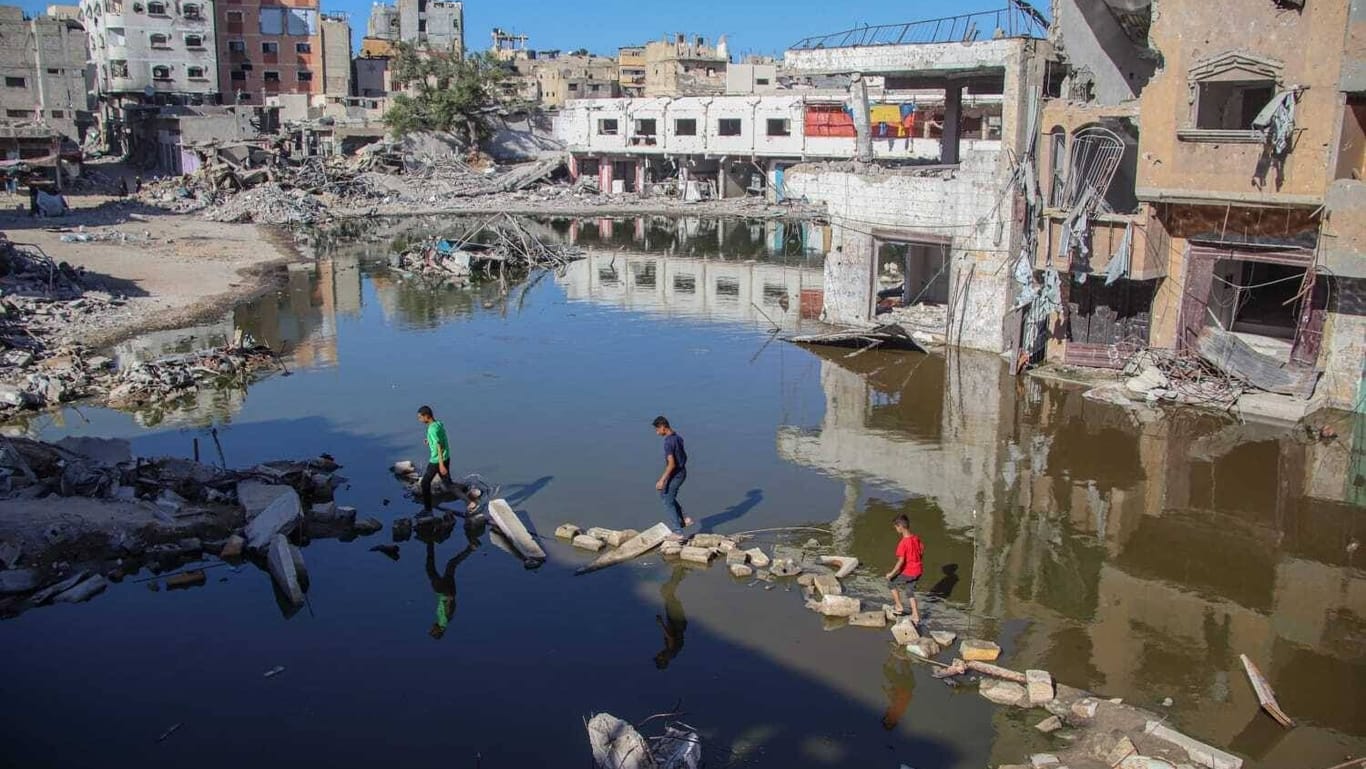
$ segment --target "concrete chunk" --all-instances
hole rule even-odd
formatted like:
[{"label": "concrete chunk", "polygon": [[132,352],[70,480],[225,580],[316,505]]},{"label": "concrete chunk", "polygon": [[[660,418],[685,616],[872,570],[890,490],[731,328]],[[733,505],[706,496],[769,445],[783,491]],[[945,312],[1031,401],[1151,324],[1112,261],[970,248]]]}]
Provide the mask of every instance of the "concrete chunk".
[{"label": "concrete chunk", "polygon": [[266,483],[258,480],[245,480],[239,482],[236,487],[236,491],[239,505],[245,510],[247,522],[253,520],[289,491],[297,494],[293,488],[287,485]]},{"label": "concrete chunk", "polygon": [[660,547],[660,552],[663,557],[679,557],[683,546],[680,542],[674,541],[664,541]]},{"label": "concrete chunk", "polygon": [[745,578],[753,575],[753,569],[747,565],[740,563],[730,564],[729,569],[732,576],[740,578]]},{"label": "concrete chunk", "polygon": [[931,630],[928,635],[939,645],[946,648],[952,645],[957,638],[956,634],[950,631],[942,630]]},{"label": "concrete chunk", "polygon": [[1026,684],[1031,705],[1039,706],[1053,699],[1055,695],[1053,677],[1046,671],[1034,669],[1026,671]]},{"label": "concrete chunk", "polygon": [[612,532],[605,540],[606,544],[612,547],[619,547],[625,542],[639,535],[639,531],[631,529],[626,529]]},{"label": "concrete chunk", "polygon": [[852,615],[849,619],[849,624],[856,626],[863,627],[882,628],[886,627],[887,619],[885,615],[881,610],[876,611],[867,611]]},{"label": "concrete chunk", "polygon": [[602,550],[605,544],[602,540],[587,534],[576,535],[572,540],[572,544],[574,547],[594,552]]},{"label": "concrete chunk", "polygon": [[776,558],[772,560],[770,571],[775,577],[790,577],[800,575],[803,569],[790,559],[782,559]]},{"label": "concrete chunk", "polygon": [[302,578],[296,567],[296,558],[292,550],[297,549],[292,546],[283,534],[276,534],[270,542],[267,557],[268,570],[276,584],[289,602],[296,608],[304,604],[304,594],[302,586]]},{"label": "concrete chunk", "polygon": [[1155,721],[1148,721],[1145,730],[1149,735],[1177,746],[1185,750],[1191,760],[1210,769],[1241,769],[1243,763],[1242,759],[1187,736]]},{"label": "concrete chunk", "polygon": [[1051,733],[1060,730],[1063,726],[1063,722],[1061,718],[1055,715],[1052,715],[1035,725],[1036,729],[1044,733]]},{"label": "concrete chunk", "polygon": [[576,525],[567,523],[560,525],[556,530],[554,535],[558,538],[568,540],[572,540],[579,535],[583,531]]},{"label": "concrete chunk", "polygon": [[1109,751],[1106,757],[1106,761],[1109,766],[1115,767],[1122,763],[1128,757],[1138,752],[1136,747],[1131,739],[1127,736],[1121,736]]},{"label": "concrete chunk", "polygon": [[353,526],[353,530],[358,534],[364,536],[375,534],[383,529],[382,523],[377,518],[369,517],[358,521]]},{"label": "concrete chunk", "polygon": [[750,564],[757,568],[766,568],[771,564],[771,560],[760,548],[756,547],[745,551],[748,557]]},{"label": "concrete chunk", "polygon": [[960,644],[960,657],[966,661],[984,661],[989,662],[994,661],[1000,656],[1000,647],[993,642],[977,639],[964,639]]},{"label": "concrete chunk", "polygon": [[620,533],[615,530],[599,527],[591,527],[584,533],[588,536],[598,540],[605,544],[613,537]]},{"label": "concrete chunk", "polygon": [[724,538],[717,544],[717,549],[726,554],[736,551],[737,545],[732,539]]},{"label": "concrete chunk", "polygon": [[846,596],[829,594],[823,596],[818,604],[817,611],[825,616],[848,617],[861,612],[861,603],[858,599]]},{"label": "concrete chunk", "polygon": [[896,620],[892,626],[891,631],[898,644],[905,646],[920,638],[918,630],[910,618],[903,616]]},{"label": "concrete chunk", "polygon": [[0,595],[20,594],[38,589],[39,584],[37,573],[31,569],[12,569],[0,571]]},{"label": "concrete chunk", "polygon": [[922,658],[930,659],[938,655],[942,649],[931,638],[921,637],[912,641],[906,645],[907,651]]},{"label": "concrete chunk", "polygon": [[991,678],[982,678],[979,684],[979,694],[995,704],[1015,706],[1027,704],[1027,692],[1024,686],[1012,682]]},{"label": "concrete chunk", "polygon": [[692,547],[709,549],[719,547],[724,538],[722,535],[706,533],[700,533],[692,536],[687,544]]},{"label": "concrete chunk", "polygon": [[220,558],[225,559],[234,559],[241,558],[246,542],[243,537],[234,534],[225,541],[224,545],[219,554]]},{"label": "concrete chunk", "polygon": [[823,596],[838,596],[843,594],[842,587],[837,579],[832,575],[816,575],[813,580],[812,584],[819,594]]},{"label": "concrete chunk", "polygon": [[725,561],[727,565],[743,565],[748,563],[748,555],[744,551],[732,550],[726,553]]},{"label": "concrete chunk", "polygon": [[711,560],[715,555],[715,551],[709,547],[698,547],[689,545],[682,547],[679,554],[682,560],[696,563],[709,564]]},{"label": "concrete chunk", "polygon": [[833,567],[836,569],[834,576],[838,579],[844,579],[859,566],[859,560],[851,556],[844,556],[832,555],[830,556],[820,556],[818,560],[821,564]]},{"label": "concrete chunk", "polygon": [[1094,718],[1097,712],[1099,704],[1097,700],[1088,697],[1079,700],[1071,705],[1071,711],[1077,718],[1089,720]]},{"label": "concrete chunk", "polygon": [[[250,520],[244,532],[248,548],[254,551],[264,550],[271,542],[275,536],[291,533],[303,519],[300,498],[293,488],[285,486],[266,507]],[[250,482],[244,482],[238,486],[240,495],[240,486]]]},{"label": "concrete chunk", "polygon": [[1031,755],[1031,766],[1035,769],[1046,769],[1046,767],[1054,767],[1060,765],[1060,761],[1055,755],[1049,754],[1042,753]]}]

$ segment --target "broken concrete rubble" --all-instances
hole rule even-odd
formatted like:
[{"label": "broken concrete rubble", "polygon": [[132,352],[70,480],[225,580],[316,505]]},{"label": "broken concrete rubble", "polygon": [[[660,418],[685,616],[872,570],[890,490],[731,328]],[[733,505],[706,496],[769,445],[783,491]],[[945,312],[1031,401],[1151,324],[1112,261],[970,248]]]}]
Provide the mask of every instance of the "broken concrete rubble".
[{"label": "broken concrete rubble", "polygon": [[880,628],[886,627],[887,619],[885,615],[881,610],[876,611],[868,611],[860,612],[849,617],[849,624],[853,626],[863,627]]},{"label": "broken concrete rubble", "polygon": [[972,661],[976,660],[990,662],[996,660],[1000,654],[1000,647],[993,642],[977,639],[964,639],[960,644],[960,657],[967,661]]},{"label": "broken concrete rubble", "polygon": [[694,728],[682,723],[667,723],[663,737],[647,740],[630,724],[608,713],[597,713],[586,724],[595,767],[599,769],[699,769],[702,759],[701,739]]},{"label": "broken concrete rubble", "polygon": [[277,535],[292,533],[303,518],[303,514],[298,493],[293,488],[286,486],[274,487],[278,493],[272,501],[254,517],[250,519],[245,531],[248,549],[257,552],[264,550]]},{"label": "broken concrete rubble", "polygon": [[299,567],[302,563],[302,557],[297,548],[289,543],[284,534],[275,534],[270,540],[267,555],[268,570],[281,593],[294,607],[301,607],[305,599],[303,585],[307,575]]},{"label": "broken concrete rubble", "polygon": [[982,678],[979,684],[979,692],[983,697],[996,704],[1015,706],[1028,705],[1027,691],[1025,687],[1012,682],[991,678]]},{"label": "broken concrete rubble", "polygon": [[555,530],[555,536],[560,539],[568,540],[572,540],[582,532],[580,528],[573,524],[562,524]]},{"label": "broken concrete rubble", "polygon": [[898,644],[903,646],[907,645],[920,638],[919,631],[909,617],[901,617],[891,626],[891,631]]},{"label": "broken concrete rubble", "polygon": [[1027,670],[1025,674],[1030,704],[1038,706],[1050,701],[1054,698],[1054,685],[1052,676],[1048,672],[1040,670]]},{"label": "broken concrete rubble", "polygon": [[942,649],[931,638],[925,637],[920,637],[907,644],[907,651],[921,658],[930,659],[938,655]]},{"label": "broken concrete rubble", "polygon": [[681,548],[679,555],[682,560],[695,563],[708,564],[717,555],[714,549],[689,545]]},{"label": "broken concrete rubble", "polygon": [[729,570],[732,576],[739,578],[747,578],[753,575],[754,571],[751,567],[742,563],[737,563],[729,565]]},{"label": "broken concrete rubble", "polygon": [[848,617],[861,612],[861,603],[859,599],[841,595],[825,595],[816,603],[815,610],[826,616],[835,617]]},{"label": "broken concrete rubble", "polygon": [[574,547],[594,552],[598,552],[605,547],[605,543],[599,539],[587,534],[582,534],[573,537],[572,542]]}]

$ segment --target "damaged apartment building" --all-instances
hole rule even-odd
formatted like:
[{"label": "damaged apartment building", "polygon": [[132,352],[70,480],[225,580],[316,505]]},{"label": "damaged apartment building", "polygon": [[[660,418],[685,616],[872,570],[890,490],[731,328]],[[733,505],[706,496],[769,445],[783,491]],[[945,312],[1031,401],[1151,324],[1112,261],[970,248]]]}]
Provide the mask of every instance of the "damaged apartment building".
[{"label": "damaged apartment building", "polygon": [[1025,230],[1034,270],[1016,269],[1022,289],[1021,361],[1043,357],[1078,365],[1119,368],[1143,348],[1195,352],[1213,337],[1226,338],[1267,366],[1318,378],[1312,400],[1301,396],[1298,414],[1317,405],[1350,409],[1359,402],[1366,343],[1366,256],[1362,254],[1366,159],[1366,0],[1054,0],[1052,39],[1059,53],[1049,77],[1055,86],[1042,103],[1039,126],[1037,191],[1030,203],[1038,227]]}]

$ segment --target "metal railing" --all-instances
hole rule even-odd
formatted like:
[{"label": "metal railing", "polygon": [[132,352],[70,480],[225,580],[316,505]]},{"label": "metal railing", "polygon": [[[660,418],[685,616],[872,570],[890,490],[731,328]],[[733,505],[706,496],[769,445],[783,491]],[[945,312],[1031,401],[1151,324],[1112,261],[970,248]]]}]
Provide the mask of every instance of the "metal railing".
[{"label": "metal railing", "polygon": [[1047,34],[1046,22],[1036,12],[1026,6],[1013,5],[1003,9],[900,24],[865,26],[826,35],[804,38],[789,48],[793,50],[808,50],[870,46],[927,44],[977,41],[983,39],[1025,37],[1044,38]]}]

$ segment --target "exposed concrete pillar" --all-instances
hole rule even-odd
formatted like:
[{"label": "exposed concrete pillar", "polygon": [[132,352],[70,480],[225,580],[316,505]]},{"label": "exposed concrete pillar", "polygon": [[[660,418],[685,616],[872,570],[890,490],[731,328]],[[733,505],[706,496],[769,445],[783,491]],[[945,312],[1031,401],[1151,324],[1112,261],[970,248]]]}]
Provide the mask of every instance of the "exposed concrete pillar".
[{"label": "exposed concrete pillar", "polygon": [[962,103],[962,85],[952,85],[945,88],[945,117],[941,142],[941,164],[952,165],[959,163],[959,149]]},{"label": "exposed concrete pillar", "polygon": [[851,110],[856,131],[856,158],[863,162],[871,162],[873,158],[873,151],[866,81],[860,73],[855,73],[852,78],[848,103]]}]

